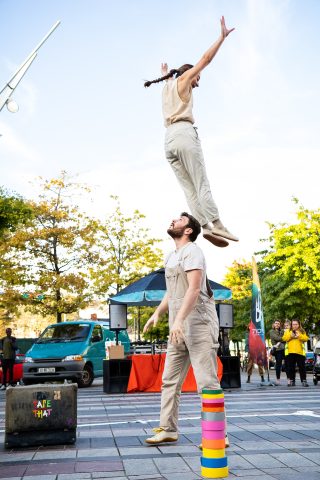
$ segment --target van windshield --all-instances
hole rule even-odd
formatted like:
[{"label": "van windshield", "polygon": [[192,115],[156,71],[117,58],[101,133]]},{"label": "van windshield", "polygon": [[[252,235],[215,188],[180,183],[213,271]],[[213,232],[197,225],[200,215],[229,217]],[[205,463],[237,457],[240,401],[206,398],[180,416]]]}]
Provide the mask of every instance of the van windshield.
[{"label": "van windshield", "polygon": [[49,327],[43,332],[39,338],[36,343],[48,343],[71,342],[81,341],[85,340],[88,336],[90,329],[90,325],[84,324],[62,324]]}]

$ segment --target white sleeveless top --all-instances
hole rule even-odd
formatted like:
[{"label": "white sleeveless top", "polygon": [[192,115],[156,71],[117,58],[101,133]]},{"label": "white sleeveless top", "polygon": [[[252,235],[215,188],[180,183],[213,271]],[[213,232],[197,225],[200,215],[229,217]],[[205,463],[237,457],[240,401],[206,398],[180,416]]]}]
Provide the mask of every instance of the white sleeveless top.
[{"label": "white sleeveless top", "polygon": [[180,97],[178,91],[178,84],[177,79],[171,80],[170,78],[166,83],[163,89],[162,96],[162,107],[164,119],[164,125],[167,127],[172,124],[179,121],[186,121],[190,122],[194,125],[194,118],[192,112],[193,103],[193,99],[192,92],[190,98],[188,102],[184,102]]}]

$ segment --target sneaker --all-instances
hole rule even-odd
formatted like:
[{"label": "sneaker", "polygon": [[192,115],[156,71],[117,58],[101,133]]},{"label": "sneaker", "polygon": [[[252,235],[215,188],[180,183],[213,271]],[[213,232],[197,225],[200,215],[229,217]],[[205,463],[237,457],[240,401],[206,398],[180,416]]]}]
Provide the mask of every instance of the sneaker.
[{"label": "sneaker", "polygon": [[239,241],[239,239],[226,229],[222,223],[218,218],[217,220],[213,221],[213,228],[211,229],[211,233],[213,233],[215,235],[223,237],[233,241]]},{"label": "sneaker", "polygon": [[214,245],[221,248],[226,247],[229,245],[229,242],[221,236],[214,235],[211,230],[204,228],[203,231],[203,237]]},{"label": "sneaker", "polygon": [[145,439],[145,442],[149,444],[158,444],[166,442],[174,442],[178,440],[178,433],[176,432],[169,432],[164,430],[164,429],[160,427],[158,428],[153,428],[153,430],[156,434],[152,437]]},{"label": "sneaker", "polygon": [[302,386],[305,387],[309,387],[309,386],[306,380],[305,379],[302,383]]},{"label": "sneaker", "polygon": [[0,388],[0,390],[6,390],[6,385],[2,385]]}]

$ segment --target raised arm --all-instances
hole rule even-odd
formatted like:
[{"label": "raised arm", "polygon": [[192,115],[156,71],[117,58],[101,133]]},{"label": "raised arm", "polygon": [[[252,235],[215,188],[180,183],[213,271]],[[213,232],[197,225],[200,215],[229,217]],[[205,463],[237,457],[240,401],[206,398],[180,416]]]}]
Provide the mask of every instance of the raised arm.
[{"label": "raised arm", "polygon": [[198,62],[192,68],[188,70],[179,77],[179,94],[185,96],[183,93],[187,94],[191,87],[192,82],[197,79],[198,76],[203,69],[208,66],[220,48],[222,44],[226,38],[235,28],[229,29],[226,26],[224,17],[220,18],[221,28],[221,33],[219,37],[213,45],[206,51]]}]

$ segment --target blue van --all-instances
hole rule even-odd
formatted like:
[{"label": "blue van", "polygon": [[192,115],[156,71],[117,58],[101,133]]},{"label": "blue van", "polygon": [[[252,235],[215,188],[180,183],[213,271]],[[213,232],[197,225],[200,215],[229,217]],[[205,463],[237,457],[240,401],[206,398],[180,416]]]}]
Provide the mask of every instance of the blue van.
[{"label": "blue van", "polygon": [[[49,325],[26,353],[23,369],[23,381],[25,385],[56,380],[71,380],[77,382],[79,387],[90,387],[95,377],[103,376],[103,360],[106,356],[105,351],[105,340],[115,340],[115,332],[109,330],[109,321],[100,321],[78,320]],[[130,352],[130,341],[126,330],[119,332],[119,340],[124,347],[125,354]]]}]

